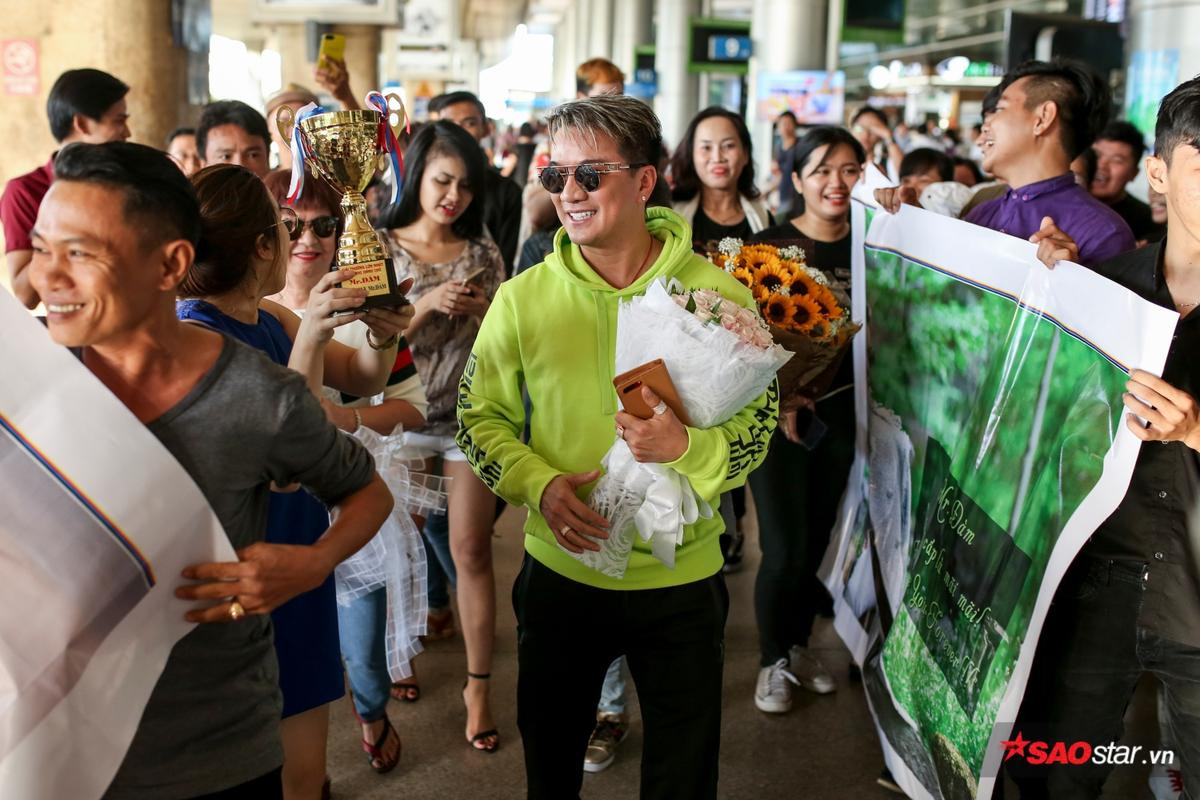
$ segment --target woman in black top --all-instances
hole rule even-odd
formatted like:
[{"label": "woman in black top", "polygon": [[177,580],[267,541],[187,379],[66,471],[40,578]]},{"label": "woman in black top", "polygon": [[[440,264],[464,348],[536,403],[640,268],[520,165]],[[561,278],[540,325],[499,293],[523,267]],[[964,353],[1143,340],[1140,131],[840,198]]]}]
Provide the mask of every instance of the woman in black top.
[{"label": "woman in black top", "polygon": [[[852,359],[846,357],[824,398],[784,397],[780,421],[766,460],[748,479],[756,501],[762,557],[754,594],[760,638],[761,666],[755,697],[756,706],[766,713],[783,713],[791,708],[791,681],[819,694],[835,691],[835,681],[818,659],[806,650],[815,615],[827,601],[827,594],[815,575],[830,537],[853,458],[855,432]],[[805,250],[808,265],[825,271],[835,285],[848,291],[851,261],[850,191],[861,175],[865,152],[857,140],[843,128],[821,127],[809,131],[795,146],[793,181],[797,194],[794,210],[799,215],[752,237],[752,241],[781,246],[798,245]],[[822,426],[828,426],[822,437],[817,434]]]},{"label": "woman in black top", "polygon": [[750,135],[743,118],[723,108],[714,106],[701,111],[689,124],[671,162],[671,173],[675,182],[671,206],[692,226],[694,247],[699,252],[714,250],[721,239],[731,237],[746,240],[753,234],[766,228],[773,222],[756,186]]}]

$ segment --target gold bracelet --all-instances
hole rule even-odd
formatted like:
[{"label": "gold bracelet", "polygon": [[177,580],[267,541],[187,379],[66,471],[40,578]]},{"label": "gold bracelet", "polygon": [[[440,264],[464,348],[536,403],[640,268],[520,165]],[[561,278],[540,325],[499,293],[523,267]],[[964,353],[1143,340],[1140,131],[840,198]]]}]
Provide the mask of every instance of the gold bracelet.
[{"label": "gold bracelet", "polygon": [[368,329],[366,340],[369,347],[376,351],[386,351],[397,345],[399,338],[398,334],[393,334],[393,336],[378,345],[373,342],[371,333]]}]

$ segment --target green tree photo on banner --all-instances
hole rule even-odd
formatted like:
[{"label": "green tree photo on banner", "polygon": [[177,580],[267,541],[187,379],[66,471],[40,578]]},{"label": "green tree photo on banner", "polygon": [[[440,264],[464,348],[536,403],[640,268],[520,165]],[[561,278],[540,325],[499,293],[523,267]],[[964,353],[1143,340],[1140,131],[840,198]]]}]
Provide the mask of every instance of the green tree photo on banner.
[{"label": "green tree photo on banner", "polygon": [[[1039,631],[1046,604],[1071,557],[1124,493],[1137,445],[1120,447],[1127,364],[1162,368],[1171,326],[1145,307],[1136,310],[1154,323],[1119,354],[1107,340],[1102,313],[1078,313],[1129,301],[1122,290],[1075,265],[1062,265],[1052,274],[1033,259],[1031,244],[922,211],[906,210],[896,217],[860,208],[856,244],[863,256],[855,290],[864,293],[867,330],[865,386],[869,433],[862,480],[872,484],[871,515],[860,513],[844,535],[855,540],[841,551],[850,560],[866,549],[864,534],[903,519],[900,548],[878,541],[879,572],[902,574],[889,614],[864,660],[864,681],[891,765],[899,759],[901,784],[914,796],[956,798],[980,796],[998,725],[1012,724],[1032,650],[1031,627]],[[909,453],[904,480],[879,470],[875,450]],[[879,483],[890,487],[893,509],[879,506]],[[850,576],[855,565],[843,562],[834,573]],[[1120,494],[1100,490],[1118,481]]]}]

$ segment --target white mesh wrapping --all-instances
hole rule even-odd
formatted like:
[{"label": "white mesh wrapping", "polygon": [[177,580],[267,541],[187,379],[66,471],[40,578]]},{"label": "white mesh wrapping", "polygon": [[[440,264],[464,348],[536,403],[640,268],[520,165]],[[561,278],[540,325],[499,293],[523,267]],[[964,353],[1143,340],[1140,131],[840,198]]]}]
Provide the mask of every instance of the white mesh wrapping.
[{"label": "white mesh wrapping", "polygon": [[[694,427],[704,429],[724,423],[762,394],[791,354],[776,345],[764,350],[742,342],[737,335],[717,325],[707,325],[677,304],[662,281],[653,283],[644,295],[621,304],[617,312],[616,371],[620,374],[658,358],[662,358]],[[673,568],[675,548],[682,543],[684,527],[714,514],[707,501],[697,495],[686,478],[663,465],[637,463],[625,442],[618,439],[602,460],[606,471],[588,500],[591,507],[611,521],[610,537],[601,543],[601,550],[574,556],[584,564],[614,578],[623,578],[636,535],[651,543],[652,553],[665,564]]]},{"label": "white mesh wrapping", "polygon": [[374,457],[377,470],[396,500],[393,511],[375,536],[360,550],[337,567],[335,577],[338,604],[346,605],[379,588],[386,587],[387,597],[386,647],[389,673],[394,681],[412,676],[411,659],[423,650],[419,637],[425,633],[428,612],[426,559],[424,544],[412,518],[413,514],[425,514],[446,509],[446,479],[409,472],[413,456],[405,450],[400,434],[384,437],[364,427],[354,434]]}]

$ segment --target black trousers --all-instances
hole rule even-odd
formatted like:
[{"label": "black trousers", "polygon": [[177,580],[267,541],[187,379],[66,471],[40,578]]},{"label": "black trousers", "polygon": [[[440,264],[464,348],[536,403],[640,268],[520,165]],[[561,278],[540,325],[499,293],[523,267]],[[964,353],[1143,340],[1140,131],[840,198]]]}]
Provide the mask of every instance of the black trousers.
[{"label": "black trousers", "polygon": [[761,666],[769,666],[787,657],[791,645],[807,646],[815,616],[828,601],[828,594],[816,574],[828,546],[854,455],[854,413],[852,392],[845,392],[818,405],[817,413],[829,430],[813,451],[791,442],[778,430],[772,438],[766,460],[748,477],[756,505],[762,556],[755,586],[755,608],[760,638]]},{"label": "black trousers", "polygon": [[[1057,592],[1040,638],[1026,693],[1013,730],[1028,740],[1087,742],[1094,747],[1119,742],[1124,730],[1124,713],[1142,674],[1149,671],[1161,682],[1166,701],[1167,723],[1174,737],[1175,767],[1183,772],[1184,798],[1200,798],[1200,648],[1169,640],[1138,624],[1144,589],[1144,565],[1136,562],[1106,561],[1081,556],[1073,563]],[[1113,766],[1093,763],[1033,767],[1015,757],[1004,764],[1019,789],[1022,800],[1078,800],[1098,798]]]},{"label": "black trousers", "polygon": [[640,797],[644,800],[704,800],[717,797],[725,623],[729,601],[722,574],[678,587],[629,591],[601,590],[564,578],[527,555],[512,591],[518,626],[518,724],[523,740],[529,799],[534,800],[566,800],[579,797],[584,773],[582,766],[605,673],[615,658],[624,654],[638,693],[644,728]]},{"label": "black trousers", "polygon": [[282,775],[281,767],[258,778],[218,792],[204,795],[193,800],[283,800]]}]

